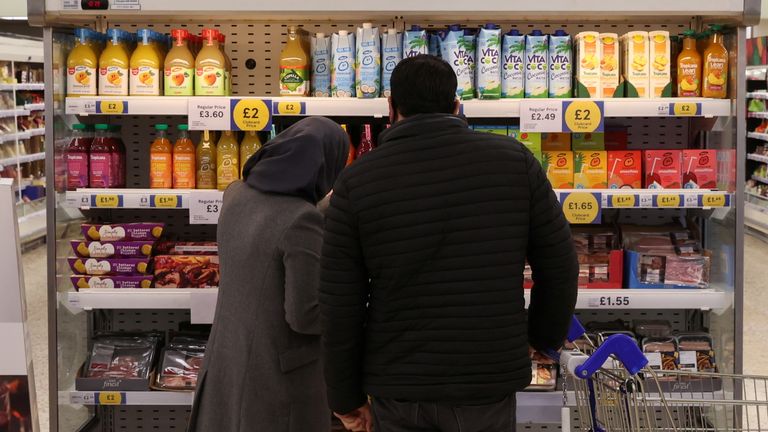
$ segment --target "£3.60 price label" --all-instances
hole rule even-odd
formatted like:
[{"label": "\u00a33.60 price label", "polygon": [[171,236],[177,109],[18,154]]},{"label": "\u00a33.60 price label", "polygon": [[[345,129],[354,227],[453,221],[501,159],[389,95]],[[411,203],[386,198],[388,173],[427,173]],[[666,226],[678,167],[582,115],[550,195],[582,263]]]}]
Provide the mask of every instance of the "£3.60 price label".
[{"label": "\u00a33.60 price label", "polygon": [[272,101],[255,98],[248,98],[246,99],[231,99],[231,115],[232,121],[231,130],[256,131],[265,131],[271,129],[272,123]]},{"label": "\u00a33.60 price label", "polygon": [[205,98],[190,98],[188,105],[188,122],[190,130],[229,130],[231,120],[229,98],[207,97]]},{"label": "\u00a33.60 price label", "polygon": [[574,224],[586,224],[599,223],[601,214],[601,194],[597,193],[583,192],[563,192],[560,201],[565,216],[569,223]]},{"label": "\u00a33.60 price label", "polygon": [[190,191],[189,202],[190,224],[217,224],[223,201],[223,192],[212,190],[194,190]]},{"label": "\u00a33.60 price label", "polygon": [[577,100],[571,101],[562,101],[563,107],[562,132],[583,133],[604,132],[604,106],[603,101]]}]

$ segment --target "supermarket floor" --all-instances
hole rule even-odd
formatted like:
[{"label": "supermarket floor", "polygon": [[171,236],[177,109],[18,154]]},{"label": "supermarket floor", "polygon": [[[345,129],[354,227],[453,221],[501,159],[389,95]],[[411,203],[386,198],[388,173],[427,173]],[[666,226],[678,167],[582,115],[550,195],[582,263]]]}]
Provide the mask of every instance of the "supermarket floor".
[{"label": "supermarket floor", "polygon": [[[768,259],[768,243],[747,235],[745,257],[745,322],[744,337],[745,373],[768,375],[768,362],[764,362],[765,342],[764,329],[768,327],[768,291],[765,280],[764,266]],[[48,432],[48,369],[46,282],[46,272],[40,270],[46,268],[46,247],[39,247],[24,254],[23,259],[28,314],[29,330],[32,340],[33,362],[39,413],[42,432]]]}]

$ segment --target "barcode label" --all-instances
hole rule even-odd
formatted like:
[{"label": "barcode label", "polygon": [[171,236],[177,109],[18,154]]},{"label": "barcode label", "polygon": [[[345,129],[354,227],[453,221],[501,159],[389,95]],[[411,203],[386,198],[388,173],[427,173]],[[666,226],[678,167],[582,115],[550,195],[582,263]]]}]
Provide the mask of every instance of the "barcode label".
[{"label": "barcode label", "polygon": [[80,1],[78,0],[62,0],[62,9],[65,10],[79,10],[80,8]]}]

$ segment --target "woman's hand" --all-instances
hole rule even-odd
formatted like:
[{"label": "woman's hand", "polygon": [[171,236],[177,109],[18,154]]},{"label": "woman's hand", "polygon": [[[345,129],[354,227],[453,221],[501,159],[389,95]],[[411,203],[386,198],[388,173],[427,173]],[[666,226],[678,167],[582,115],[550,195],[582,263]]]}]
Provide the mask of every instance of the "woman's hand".
[{"label": "woman's hand", "polygon": [[369,403],[366,404],[355,410],[346,414],[342,414],[334,413],[335,416],[340,419],[345,429],[355,432],[373,432],[373,425],[371,409]]}]

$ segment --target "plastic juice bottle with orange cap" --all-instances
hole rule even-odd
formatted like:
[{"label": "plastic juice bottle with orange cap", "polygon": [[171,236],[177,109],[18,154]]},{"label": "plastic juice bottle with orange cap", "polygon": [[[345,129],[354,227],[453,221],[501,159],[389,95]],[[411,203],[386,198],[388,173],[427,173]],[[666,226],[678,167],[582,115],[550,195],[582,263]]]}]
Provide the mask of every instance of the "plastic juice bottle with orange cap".
[{"label": "plastic juice bottle with orange cap", "polygon": [[173,148],[166,135],[169,126],[165,124],[158,124],[154,126],[158,134],[150,147],[150,188],[155,188],[170,189],[173,185],[172,177],[173,171]]},{"label": "plastic juice bottle with orange cap", "polygon": [[98,57],[94,48],[92,40],[92,31],[85,28],[79,28],[75,30],[76,43],[74,47],[70,52],[67,58],[67,97],[90,96],[97,96],[97,77]]},{"label": "plastic juice bottle with orange cap", "polygon": [[226,69],[226,60],[222,52],[219,48],[218,39],[218,31],[214,29],[206,28],[202,30],[204,44],[196,58],[195,63],[196,74],[195,81],[195,95],[202,96],[226,96],[226,91],[225,73]]},{"label": "plastic juice bottle with orange cap", "polygon": [[165,57],[164,68],[165,79],[164,84],[164,94],[167,96],[194,96],[195,59],[188,46],[189,32],[184,29],[173,29],[172,33],[174,45]]},{"label": "plastic juice bottle with orange cap", "polygon": [[232,66],[231,61],[229,57],[226,52],[226,46],[225,48],[226,39],[225,35],[219,33],[218,39],[219,41],[219,47],[224,57],[225,63],[225,75],[224,73],[225,81],[225,90],[227,95],[232,95],[232,83],[231,76]]},{"label": "plastic juice bottle with orange cap", "polygon": [[107,34],[109,38],[106,48],[102,52],[99,61],[99,95],[105,95],[128,96],[130,58],[126,43],[127,32],[113,28],[108,30]]},{"label": "plastic juice bottle with orange cap", "polygon": [[711,34],[707,48],[704,52],[703,58],[702,91],[702,96],[709,98],[727,98],[728,74],[728,63],[729,61],[728,52],[723,43],[723,36],[721,32],[722,27],[718,25],[710,25]]},{"label": "plastic juice bottle with orange cap", "polygon": [[159,96],[161,88],[160,83],[162,77],[160,73],[162,62],[157,50],[151,39],[152,35],[152,31],[148,29],[141,29],[137,32],[138,40],[138,45],[131,56],[130,63],[131,70],[130,89],[130,95],[135,96]]},{"label": "plastic juice bottle with orange cap", "polygon": [[220,139],[217,145],[217,189],[224,190],[234,181],[239,179],[240,166],[239,161],[239,145],[237,139],[232,131],[223,131]]},{"label": "plastic juice bottle with orange cap", "polygon": [[695,32],[692,30],[686,30],[683,34],[683,42],[682,49],[677,58],[677,93],[678,97],[701,97],[701,83],[702,59],[697,49],[696,45]]},{"label": "plastic juice bottle with orange cap", "polygon": [[189,137],[187,123],[178,125],[179,135],[173,147],[173,188],[178,189],[194,189],[196,182],[196,151],[195,146]]}]

